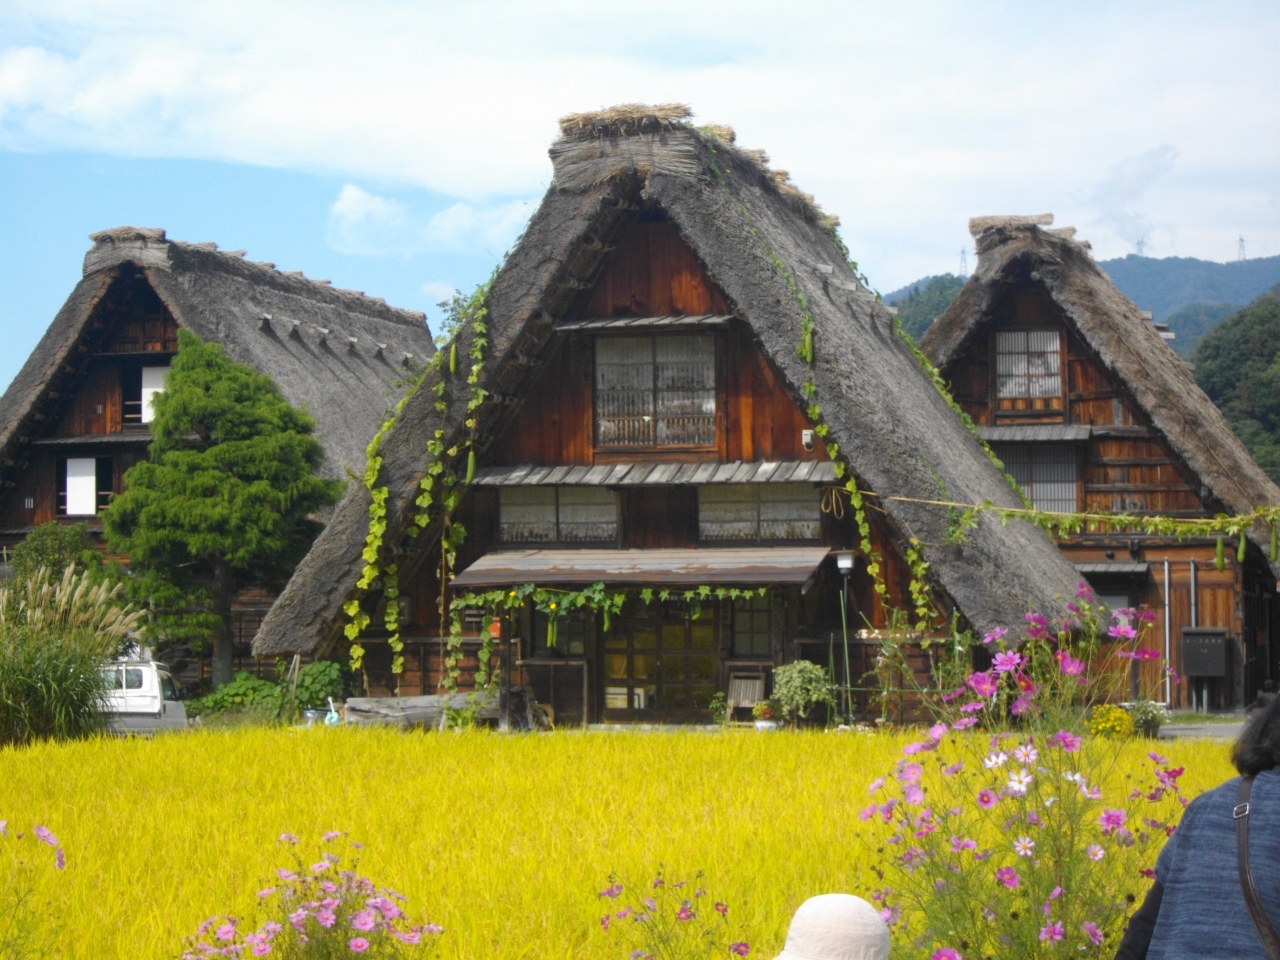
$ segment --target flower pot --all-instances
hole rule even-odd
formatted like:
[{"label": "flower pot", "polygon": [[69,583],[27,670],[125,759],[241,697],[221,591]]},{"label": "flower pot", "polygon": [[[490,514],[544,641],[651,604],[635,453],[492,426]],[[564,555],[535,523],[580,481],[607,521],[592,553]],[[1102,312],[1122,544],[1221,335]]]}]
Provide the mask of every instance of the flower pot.
[{"label": "flower pot", "polygon": [[779,727],[778,721],[769,719],[756,719],[754,725],[756,730],[765,732],[772,731],[776,731]]},{"label": "flower pot", "polygon": [[1138,728],[1142,735],[1147,738],[1153,739],[1157,738],[1161,726],[1161,722],[1158,718],[1142,723]]}]

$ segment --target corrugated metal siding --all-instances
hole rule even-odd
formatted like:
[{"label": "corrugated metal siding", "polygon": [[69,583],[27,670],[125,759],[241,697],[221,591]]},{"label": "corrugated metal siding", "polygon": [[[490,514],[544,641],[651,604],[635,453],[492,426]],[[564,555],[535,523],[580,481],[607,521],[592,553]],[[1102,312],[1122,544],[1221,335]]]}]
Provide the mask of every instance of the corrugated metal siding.
[{"label": "corrugated metal siding", "polygon": [[490,467],[478,470],[473,483],[478,486],[557,485],[637,486],[649,483],[681,484],[704,484],[774,482],[835,483],[834,465],[830,461],[734,462],[726,463],[711,462],[695,463],[626,463],[594,466],[550,467],[525,465]]},{"label": "corrugated metal siding", "polygon": [[698,315],[676,315],[653,317],[592,318],[561,322],[556,325],[556,330],[562,332],[593,332],[661,329],[702,328],[713,328],[726,326],[731,317],[727,315],[717,314],[702,314]]}]

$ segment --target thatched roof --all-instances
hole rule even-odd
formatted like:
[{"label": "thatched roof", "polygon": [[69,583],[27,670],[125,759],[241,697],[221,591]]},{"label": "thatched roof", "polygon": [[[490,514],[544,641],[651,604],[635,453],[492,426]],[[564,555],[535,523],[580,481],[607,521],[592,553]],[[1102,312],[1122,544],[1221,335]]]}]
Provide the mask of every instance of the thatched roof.
[{"label": "thatched roof", "polygon": [[[532,377],[525,358],[537,356],[600,267],[612,233],[638,206],[655,205],[672,222],[776,367],[784,387],[803,409],[802,385],[812,376],[830,435],[865,485],[880,493],[1022,505],[896,334],[890,313],[857,279],[821,210],[719,132],[705,132],[673,119],[640,122],[658,112],[641,107],[634,124],[614,116],[600,128],[584,122],[553,144],[554,182],[490,289],[488,326],[491,342],[480,385],[494,394],[520,397]],[[1006,526],[985,515],[963,545],[946,544],[947,511],[922,504],[885,501],[889,523],[901,536],[920,539],[935,582],[976,628],[1020,620],[1028,606],[1053,609],[1056,595],[1073,593],[1078,579],[1048,538],[1035,527],[1017,521]],[[367,525],[368,492],[361,486],[351,491],[268,615],[254,643],[259,654],[322,649],[340,636],[342,602],[354,592]],[[383,445],[382,480],[389,486],[387,544],[396,546],[428,460],[424,448],[438,427],[451,442],[460,437],[467,396],[463,376],[446,377],[447,414],[436,412],[434,384],[442,374],[431,370]],[[807,301],[815,329],[815,363],[811,370],[796,355],[804,323],[797,293]],[[504,407],[491,403],[480,410],[482,433],[495,438],[502,425]],[[464,329],[459,354],[466,357],[470,333]]]},{"label": "thatched roof", "polygon": [[123,227],[91,235],[94,245],[85,256],[83,276],[0,401],[0,461],[16,459],[12,452],[39,433],[38,420],[56,408],[57,383],[83,355],[97,307],[113,285],[140,274],[179,323],[205,340],[222,344],[228,356],[270,375],[290,403],[308,410],[317,422],[317,437],[326,452],[320,471],[331,478],[363,473],[366,446],[389,409],[405,390],[400,383],[434,353],[424,314],[390,307],[382,300],[274,269],[272,264],[246,261],[243,252],[220,252],[214,244],[192,244],[168,240],[160,229]]},{"label": "thatched roof", "polygon": [[[1249,512],[1258,506],[1280,504],[1280,490],[1257,465],[1215,405],[1197,385],[1186,363],[1174,353],[1142,311],[1119,291],[1090,255],[1088,243],[1074,240],[1074,228],[1043,229],[1052,223],[1052,214],[1033,217],[981,217],[970,221],[979,257],[975,272],[953,302],[923,335],[919,346],[939,368],[960,357],[973,337],[979,335],[995,307],[1012,285],[1029,280],[1041,284],[1124,392],[1138,405],[1156,430],[1207,491],[1212,510],[1234,514]],[[1259,529],[1253,535],[1259,546],[1269,550],[1269,534]]]}]

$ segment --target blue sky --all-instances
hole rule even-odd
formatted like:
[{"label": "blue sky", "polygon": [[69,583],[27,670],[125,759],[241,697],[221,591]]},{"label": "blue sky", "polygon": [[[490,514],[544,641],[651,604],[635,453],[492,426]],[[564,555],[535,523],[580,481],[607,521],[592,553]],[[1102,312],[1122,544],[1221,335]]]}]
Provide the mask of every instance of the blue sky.
[{"label": "blue sky", "polygon": [[163,227],[178,240],[207,241],[428,312],[449,289],[469,289],[488,274],[546,188],[551,169],[545,153],[561,114],[627,101],[690,103],[699,122],[728,123],[843,221],[843,237],[876,286],[886,291],[925,274],[957,269],[970,215],[1051,211],[1090,240],[1099,259],[1127,254],[1142,240],[1148,255],[1233,259],[1242,234],[1253,257],[1280,253],[1280,4],[1040,2],[763,3],[653,0],[642,7],[589,0],[439,3],[416,0],[221,0],[217,5],[150,0],[6,0],[0,11],[0,386],[8,383],[76,281],[89,232],[124,223]]}]

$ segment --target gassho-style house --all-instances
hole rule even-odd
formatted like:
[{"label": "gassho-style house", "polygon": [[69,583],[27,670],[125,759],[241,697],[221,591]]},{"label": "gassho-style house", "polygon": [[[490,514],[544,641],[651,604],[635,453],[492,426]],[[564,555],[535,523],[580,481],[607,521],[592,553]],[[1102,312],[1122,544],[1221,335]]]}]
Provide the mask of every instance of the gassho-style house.
[{"label": "gassho-style house", "polygon": [[[1259,505],[1280,504],[1280,491],[1261,470],[1165,339],[1168,335],[1114,287],[1071,228],[1051,229],[1052,215],[1029,217],[982,217],[970,222],[979,257],[975,272],[955,300],[922,337],[921,348],[940,368],[953,394],[1035,506],[1052,511],[1198,517],[1245,514]],[[1086,529],[1059,542],[1064,553],[1113,609],[1144,604],[1157,616],[1151,638],[1182,680],[1164,677],[1163,697],[1172,705],[1230,707],[1252,702],[1263,680],[1280,676],[1280,607],[1276,565],[1268,563],[1269,536],[1251,529],[1243,562],[1229,549],[1222,572],[1216,570],[1216,537],[1177,539],[1134,531]]]},{"label": "gassho-style house", "polygon": [[[693,128],[683,108],[622,109],[566,118],[553,148],[554,183],[486,294],[487,316],[463,325],[452,357],[433,364],[380,443],[376,489],[385,501],[385,533],[370,541],[370,489],[354,484],[267,617],[253,644],[259,655],[342,655],[353,618],[369,618],[359,636],[371,694],[435,694],[448,663],[441,617],[441,531],[465,530],[444,596],[524,585],[577,590],[597,582],[631,595],[609,619],[588,607],[556,618],[555,645],[547,643],[549,612],[527,604],[499,622],[499,674],[553,707],[558,722],[706,719],[717,691],[743,707],[766,695],[774,666],[801,658],[832,666],[839,681],[866,673],[892,607],[911,608],[909,550],[929,565],[922,575],[943,627],[952,614],[978,631],[1021,620],[1028,607],[1055,612],[1078,586],[1077,573],[1039,528],[1017,520],[1004,525],[985,515],[962,543],[947,543],[948,513],[926,500],[1022,504],[895,330],[893,317],[859,279],[822,211],[758,153],[737,148],[728,128]],[[464,619],[458,687],[469,689],[482,641],[480,612]],[[865,491],[871,551],[864,549],[845,484],[852,475]],[[402,672],[394,673],[390,626],[404,644]],[[764,589],[752,596],[716,599],[710,588]],[[868,570],[873,558],[882,563],[883,597]],[[689,604],[679,594],[698,587],[711,599]],[[843,593],[850,639],[847,655],[840,611]],[[444,490],[461,494],[442,518]],[[387,596],[385,571],[394,563],[395,593]],[[378,573],[357,586],[370,559]]]},{"label": "gassho-style house", "polygon": [[[167,239],[163,230],[122,227],[93,234],[79,282],[0,401],[0,546],[11,548],[40,523],[85,523],[99,536],[103,525],[96,515],[122,487],[124,473],[147,454],[153,395],[162,390],[180,327],[219,344],[230,358],[269,374],[287,400],[316,418],[316,437],[326,453],[319,472],[335,479],[362,472],[368,439],[404,390],[403,381],[435,352],[423,314],[391,307],[381,300],[244,259],[244,251],[219,251],[214,243],[183,243]],[[237,599],[237,636],[244,654],[279,585],[265,584],[243,592]]]}]

